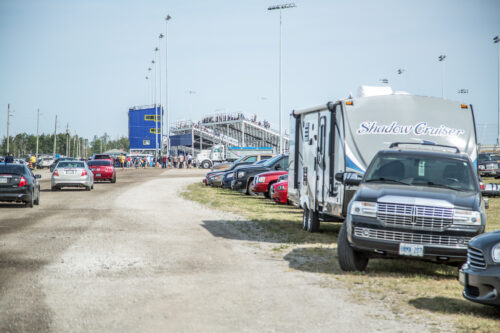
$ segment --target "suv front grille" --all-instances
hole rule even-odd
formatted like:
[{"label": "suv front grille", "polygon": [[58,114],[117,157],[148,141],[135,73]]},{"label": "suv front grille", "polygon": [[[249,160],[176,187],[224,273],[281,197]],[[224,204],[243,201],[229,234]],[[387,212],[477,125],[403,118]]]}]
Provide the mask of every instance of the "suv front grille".
[{"label": "suv front grille", "polygon": [[474,248],[469,246],[467,254],[467,261],[472,268],[480,269],[484,269],[486,268],[486,264],[483,253],[481,250]]},{"label": "suv front grille", "polygon": [[354,227],[354,236],[371,239],[410,243],[415,244],[432,245],[452,247],[457,248],[466,248],[470,238],[459,238],[442,235],[436,235],[405,232],[391,231],[379,229],[364,228],[360,227]]},{"label": "suv front grille", "polygon": [[430,206],[424,206],[404,204],[386,203],[378,203],[377,208],[377,218],[382,222],[388,225],[393,226],[421,230],[431,230],[442,231],[453,223],[453,208],[446,208]]}]

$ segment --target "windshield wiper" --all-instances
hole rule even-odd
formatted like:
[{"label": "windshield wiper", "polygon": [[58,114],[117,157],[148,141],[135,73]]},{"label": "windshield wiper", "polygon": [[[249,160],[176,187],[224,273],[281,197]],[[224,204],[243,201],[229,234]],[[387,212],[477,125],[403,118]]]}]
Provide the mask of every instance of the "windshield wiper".
[{"label": "windshield wiper", "polygon": [[379,178],[377,178],[365,180],[365,182],[374,182],[378,181],[387,182],[392,182],[405,185],[411,185],[408,183],[404,182],[394,179],[387,178],[381,177]]},{"label": "windshield wiper", "polygon": [[[460,191],[465,191],[465,189],[453,187],[448,185],[437,183],[431,182],[433,181],[429,181],[423,184],[430,186],[431,187],[438,187],[443,188]],[[416,185],[418,185],[417,183]]]}]

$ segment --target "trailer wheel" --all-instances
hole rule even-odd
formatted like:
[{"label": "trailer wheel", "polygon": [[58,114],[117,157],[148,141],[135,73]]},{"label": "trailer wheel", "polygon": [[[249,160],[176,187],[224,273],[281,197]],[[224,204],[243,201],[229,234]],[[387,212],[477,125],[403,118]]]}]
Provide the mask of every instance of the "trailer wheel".
[{"label": "trailer wheel", "polygon": [[338,238],[338,244],[337,248],[338,254],[338,259],[340,267],[343,271],[364,271],[367,265],[369,260],[366,256],[359,252],[355,250],[351,247],[347,238],[347,232],[345,223],[343,223],[340,230]]},{"label": "trailer wheel", "polygon": [[307,231],[310,232],[318,232],[319,230],[320,221],[319,220],[319,213],[316,211],[310,210],[308,216],[308,220]]},{"label": "trailer wheel", "polygon": [[308,228],[308,224],[309,216],[308,218],[309,213],[309,209],[308,211],[307,207],[304,207],[303,214],[302,228],[305,232]]},{"label": "trailer wheel", "polygon": [[207,160],[204,160],[201,164],[202,168],[206,169],[210,168],[212,164],[211,161]]}]

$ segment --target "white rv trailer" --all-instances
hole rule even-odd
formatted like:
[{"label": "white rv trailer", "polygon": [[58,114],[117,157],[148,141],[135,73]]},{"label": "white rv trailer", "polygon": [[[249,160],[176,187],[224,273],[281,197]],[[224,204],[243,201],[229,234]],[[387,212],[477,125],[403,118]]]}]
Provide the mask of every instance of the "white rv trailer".
[{"label": "white rv trailer", "polygon": [[428,141],[440,144],[458,147],[461,152],[466,152],[476,165],[477,154],[475,125],[472,105],[467,105],[444,99],[406,94],[391,93],[387,95],[372,96],[346,99],[292,112],[291,122],[288,197],[294,204],[304,209],[303,228],[311,232],[319,230],[319,218],[332,221],[342,221],[346,215],[347,205],[356,191],[356,187],[347,187],[334,178],[337,172],[350,172],[362,176],[374,156],[379,150],[387,149],[392,142],[417,142]]}]

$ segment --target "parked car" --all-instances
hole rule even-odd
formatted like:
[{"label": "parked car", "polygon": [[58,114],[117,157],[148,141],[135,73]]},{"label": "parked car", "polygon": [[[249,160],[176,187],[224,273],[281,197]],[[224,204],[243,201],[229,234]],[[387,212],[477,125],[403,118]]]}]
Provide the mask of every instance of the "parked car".
[{"label": "parked car", "polygon": [[495,306],[500,309],[500,230],[486,233],[473,238],[469,243],[467,258],[467,262],[464,264],[459,272],[459,281],[464,286],[463,295],[467,300],[483,304]]},{"label": "parked car", "polygon": [[50,165],[49,170],[50,168],[50,172],[53,172],[57,165],[60,161],[74,161],[78,160],[76,158],[68,157],[61,157],[54,160],[54,162]]},{"label": "parked car", "polygon": [[[362,180],[345,178],[345,173],[336,173],[335,178],[348,186],[359,185],[358,190],[348,205],[347,216],[340,230],[338,241],[338,256],[341,269],[347,271],[364,270],[370,258],[376,257],[387,258],[401,257],[421,259],[456,265],[466,261],[467,245],[470,239],[483,232],[486,224],[485,203],[480,191],[476,168],[466,154],[457,152],[405,149],[390,145],[398,149],[382,150],[375,155]],[[440,145],[433,145],[435,150]]]},{"label": "parked car", "polygon": [[493,158],[491,154],[485,153],[480,153],[478,156],[478,169],[480,176],[487,177],[495,177],[500,176],[500,170],[499,163],[497,160]]},{"label": "parked car", "polygon": [[257,165],[242,166],[237,168],[233,171],[234,175],[234,178],[232,182],[231,188],[237,191],[250,195],[254,194],[251,188],[251,184],[256,175],[263,172],[267,171],[276,170],[288,170],[288,155],[281,154],[272,158],[261,164]]},{"label": "parked car", "polygon": [[277,203],[288,203],[288,174],[284,174],[278,178],[278,180],[276,183],[272,184],[271,196],[273,200]]},{"label": "parked car", "polygon": [[114,167],[111,162],[112,161],[106,160],[91,160],[87,162],[87,163],[94,176],[94,181],[97,180],[109,181],[112,183],[116,183],[116,171]]},{"label": "parked car", "polygon": [[40,185],[38,180],[42,175],[34,175],[30,169],[26,165],[11,163],[0,164],[0,201],[9,202],[20,202],[25,203],[26,206],[31,208],[35,205],[39,205],[40,201]]},{"label": "parked car", "polygon": [[94,183],[94,177],[92,172],[84,161],[60,161],[52,174],[51,181],[51,188],[53,191],[61,189],[63,187],[83,187],[89,191],[93,189]]},{"label": "parked car", "polygon": [[107,154],[95,154],[89,159],[92,160],[108,160],[110,161],[113,166],[114,164],[115,160],[111,155]]},{"label": "parked car", "polygon": [[38,169],[49,168],[53,164],[55,160],[54,159],[50,157],[51,158],[40,158],[37,162],[36,164]]},{"label": "parked car", "polygon": [[266,160],[271,158],[276,155],[263,153],[264,154],[249,154],[241,157],[231,163],[231,162],[218,163],[213,166],[212,170],[215,171],[222,171],[226,170],[227,171],[230,167],[236,163],[244,162],[248,162],[248,164],[251,164],[262,160]]},{"label": "parked car", "polygon": [[253,178],[251,186],[251,191],[255,193],[263,193],[266,198],[271,198],[271,192],[273,184],[278,181],[279,176],[286,174],[288,174],[288,171],[270,171],[258,174]]}]

